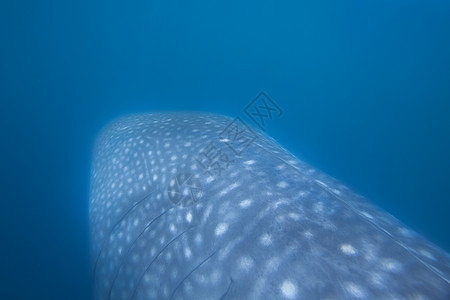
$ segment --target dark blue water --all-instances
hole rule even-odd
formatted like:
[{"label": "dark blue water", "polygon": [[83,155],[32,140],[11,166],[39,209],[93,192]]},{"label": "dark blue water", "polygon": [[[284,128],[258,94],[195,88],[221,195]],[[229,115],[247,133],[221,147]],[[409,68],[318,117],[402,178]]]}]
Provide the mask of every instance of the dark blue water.
[{"label": "dark blue water", "polygon": [[450,159],[450,1],[268,1],[170,1],[31,1],[1,0],[0,5],[0,30],[1,226],[0,299],[89,299],[92,291],[89,262],[88,225],[88,199],[91,152],[96,135],[105,123],[123,114],[167,110],[200,110],[245,117],[242,109],[263,89],[284,111],[283,117],[268,122],[266,131],[297,156],[338,179],[368,198],[444,249],[450,251],[450,198],[448,189]]}]

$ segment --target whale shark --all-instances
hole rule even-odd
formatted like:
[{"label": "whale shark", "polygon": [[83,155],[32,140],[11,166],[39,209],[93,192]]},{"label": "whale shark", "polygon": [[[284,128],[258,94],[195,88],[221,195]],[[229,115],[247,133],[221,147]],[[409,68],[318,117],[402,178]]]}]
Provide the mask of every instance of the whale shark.
[{"label": "whale shark", "polygon": [[334,179],[297,158],[260,130],[247,125],[241,119],[205,113],[149,113],[122,117],[105,126],[97,138],[93,154],[89,205],[92,269],[95,299],[399,299],[450,299],[450,256],[389,214]]}]

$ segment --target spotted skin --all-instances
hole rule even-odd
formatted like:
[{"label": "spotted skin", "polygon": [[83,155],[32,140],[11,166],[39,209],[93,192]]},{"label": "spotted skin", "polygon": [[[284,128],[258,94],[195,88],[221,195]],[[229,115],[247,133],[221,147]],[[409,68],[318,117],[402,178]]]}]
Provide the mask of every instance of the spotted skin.
[{"label": "spotted skin", "polygon": [[[257,138],[239,155],[234,155],[227,168],[214,177],[204,171],[196,160],[212,140],[222,149],[227,147],[219,136],[232,119],[217,115],[189,113],[135,114],[107,125],[98,138],[94,153],[90,202],[91,246],[96,299],[360,299],[450,299],[450,256],[427,241],[392,217],[336,181],[305,164],[262,133],[255,131]],[[201,184],[201,196],[183,206],[171,201],[166,192],[171,180],[178,174],[192,174]]]}]

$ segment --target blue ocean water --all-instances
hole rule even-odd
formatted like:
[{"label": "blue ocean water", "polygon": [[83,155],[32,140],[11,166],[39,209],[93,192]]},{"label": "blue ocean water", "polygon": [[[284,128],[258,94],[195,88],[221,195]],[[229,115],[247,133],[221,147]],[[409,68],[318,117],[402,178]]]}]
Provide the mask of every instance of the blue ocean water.
[{"label": "blue ocean water", "polygon": [[267,123],[267,133],[301,159],[334,177],[365,196],[444,249],[450,252],[450,197],[448,191],[450,164],[450,2],[446,1],[276,1],[272,0],[226,1],[22,1],[2,0],[0,4],[0,40],[1,210],[1,236],[0,299],[89,299],[92,293],[89,254],[88,202],[91,155],[95,137],[106,123],[122,115],[139,112],[196,110],[245,117],[244,108],[262,89],[285,111],[282,116]]}]

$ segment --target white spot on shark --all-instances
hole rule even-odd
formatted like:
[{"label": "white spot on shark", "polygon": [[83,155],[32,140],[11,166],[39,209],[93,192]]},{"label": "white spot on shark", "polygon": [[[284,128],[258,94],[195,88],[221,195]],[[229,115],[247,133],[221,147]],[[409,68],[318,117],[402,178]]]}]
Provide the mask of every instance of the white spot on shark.
[{"label": "white spot on shark", "polygon": [[294,299],[297,295],[297,288],[295,284],[290,280],[284,280],[280,286],[280,289],[284,297],[290,299]]},{"label": "white spot on shark", "polygon": [[193,219],[192,214],[193,213],[189,212],[186,214],[186,221],[189,223],[193,222],[192,221],[192,217]]},{"label": "white spot on shark", "polygon": [[262,245],[267,246],[271,245],[272,243],[272,238],[268,233],[265,233],[260,237],[260,241]]},{"label": "white spot on shark", "polygon": [[355,255],[357,252],[351,244],[341,244],[340,249],[344,254],[349,255]]},{"label": "white spot on shark", "polygon": [[246,208],[250,206],[252,202],[250,199],[246,199],[242,201],[239,204],[240,207],[242,208]]},{"label": "white spot on shark", "polygon": [[346,285],[346,289],[348,293],[354,297],[359,299],[367,297],[366,296],[366,294],[364,290],[359,286],[354,283],[347,283]]},{"label": "white spot on shark", "polygon": [[219,223],[216,228],[215,231],[216,236],[219,236],[225,233],[228,229],[228,224],[226,223]]},{"label": "white spot on shark", "polygon": [[186,247],[184,251],[185,255],[186,258],[189,259],[191,258],[192,254],[191,249],[188,247]]},{"label": "white spot on shark", "polygon": [[400,271],[401,270],[401,266],[396,260],[390,259],[383,259],[381,262],[382,267],[386,270],[395,273]]},{"label": "white spot on shark", "polygon": [[239,261],[239,267],[245,271],[249,271],[253,266],[254,264],[254,262],[252,258],[248,256],[242,256]]},{"label": "white spot on shark", "polygon": [[287,182],[283,181],[282,181],[278,183],[277,182],[277,186],[280,188],[285,188],[289,186]]}]

